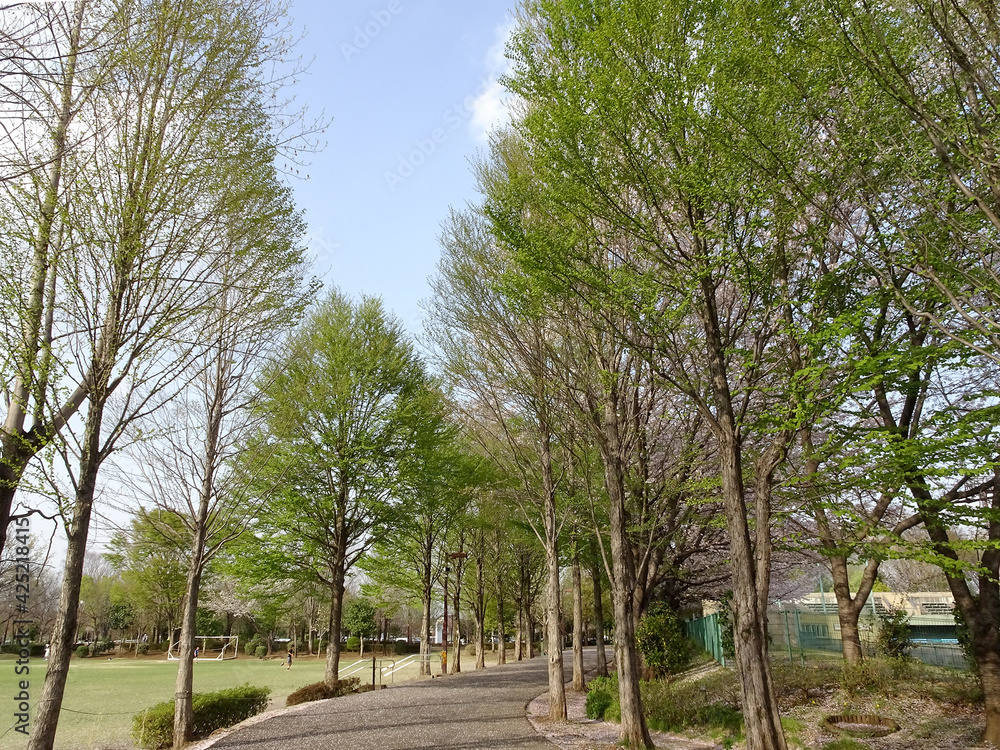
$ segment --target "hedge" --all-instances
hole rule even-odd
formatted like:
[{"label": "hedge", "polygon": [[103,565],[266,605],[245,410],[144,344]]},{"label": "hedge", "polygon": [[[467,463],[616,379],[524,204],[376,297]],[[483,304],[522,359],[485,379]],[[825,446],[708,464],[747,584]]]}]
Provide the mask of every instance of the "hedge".
[{"label": "hedge", "polygon": [[[193,731],[195,737],[207,736],[216,730],[234,725],[265,710],[267,706],[270,688],[247,685],[231,688],[212,693],[194,694],[193,699],[194,724]],[[132,735],[138,747],[154,749],[173,746],[174,701],[166,701],[143,711],[133,717]]]},{"label": "hedge", "polygon": [[335,681],[334,685],[329,685],[325,682],[319,682],[305,686],[295,691],[286,698],[286,706],[292,706],[308,702],[338,697],[359,691],[360,681],[359,677],[350,677]]}]

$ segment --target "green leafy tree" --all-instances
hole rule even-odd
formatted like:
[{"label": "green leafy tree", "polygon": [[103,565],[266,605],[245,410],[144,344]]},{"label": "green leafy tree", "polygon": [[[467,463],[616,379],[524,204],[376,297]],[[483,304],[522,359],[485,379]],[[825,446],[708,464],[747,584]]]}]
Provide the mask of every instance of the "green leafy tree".
[{"label": "green leafy tree", "polygon": [[659,677],[674,675],[682,671],[689,661],[691,646],[689,641],[684,637],[682,623],[678,615],[664,604],[658,603],[651,606],[640,620],[636,633],[636,640],[647,666]]},{"label": "green leafy tree", "polygon": [[343,627],[353,636],[359,638],[360,656],[364,655],[364,637],[374,637],[378,632],[378,624],[376,620],[377,609],[373,602],[366,598],[362,597],[350,601],[344,608],[343,621]]},{"label": "green leafy tree", "polygon": [[331,683],[338,678],[343,598],[347,573],[372,546],[385,537],[397,519],[397,499],[404,486],[401,467],[420,441],[421,412],[429,383],[400,322],[387,313],[378,299],[364,297],[355,303],[336,290],[317,306],[289,341],[283,359],[264,374],[264,397],[258,406],[265,422],[253,450],[266,450],[272,458],[258,477],[269,492],[258,519],[251,525],[254,539],[241,545],[244,575],[307,581],[324,585],[331,593],[326,680]]}]

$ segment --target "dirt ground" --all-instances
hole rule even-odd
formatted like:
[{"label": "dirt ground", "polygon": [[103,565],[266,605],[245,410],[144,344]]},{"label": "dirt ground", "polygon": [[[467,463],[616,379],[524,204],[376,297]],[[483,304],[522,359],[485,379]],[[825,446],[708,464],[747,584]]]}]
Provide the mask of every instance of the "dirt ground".
[{"label": "dirt ground", "polygon": [[[875,750],[993,750],[979,741],[984,722],[981,709],[949,705],[926,699],[893,698],[890,706],[883,705],[884,699],[873,698],[840,705],[834,694],[817,696],[809,705],[799,705],[782,711],[789,749],[817,750],[846,737],[821,728],[825,716],[844,713],[885,715],[900,724],[900,730],[880,739],[850,737],[858,746]],[[619,724],[587,719],[585,712],[585,693],[577,693],[566,685],[568,724],[548,723],[548,693],[539,696],[527,706],[527,717],[537,731],[562,750],[610,750],[619,748]],[[656,747],[674,750],[713,750],[724,746],[712,738],[689,732],[674,734],[650,732]],[[731,745],[735,750],[745,747],[745,742]]]}]

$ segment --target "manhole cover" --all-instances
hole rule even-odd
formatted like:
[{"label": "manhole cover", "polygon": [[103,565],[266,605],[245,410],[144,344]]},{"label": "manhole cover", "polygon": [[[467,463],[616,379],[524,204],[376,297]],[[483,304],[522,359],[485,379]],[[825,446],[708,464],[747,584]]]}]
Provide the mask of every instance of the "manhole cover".
[{"label": "manhole cover", "polygon": [[881,737],[899,730],[900,726],[894,721],[890,719],[873,715],[833,715],[825,718],[822,723],[823,727],[829,731],[850,736],[861,737]]}]

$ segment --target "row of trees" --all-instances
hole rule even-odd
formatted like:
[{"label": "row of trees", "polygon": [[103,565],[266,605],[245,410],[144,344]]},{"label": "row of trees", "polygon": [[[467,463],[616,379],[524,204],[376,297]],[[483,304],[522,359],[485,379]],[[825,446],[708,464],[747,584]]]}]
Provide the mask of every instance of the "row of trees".
[{"label": "row of trees", "polygon": [[[1000,500],[996,492],[997,175],[994,164],[997,75],[995,10],[974,2],[902,3],[889,8],[831,0],[762,7],[712,3],[529,0],[509,52],[514,69],[506,81],[520,112],[510,130],[497,134],[479,172],[483,202],[451,216],[444,232],[445,253],[429,310],[439,358],[478,446],[524,488],[510,496],[534,519],[550,565],[549,592],[557,591],[559,526],[575,516],[599,529],[613,596],[623,741],[651,746],[641,709],[633,628],[649,597],[683,585],[678,562],[715,576],[703,561],[724,558],[733,596],[736,655],[749,748],[785,748],[769,667],[766,612],[774,569],[784,551],[799,547],[830,562],[847,660],[861,659],[857,620],[884,559],[915,556],[939,565],[970,631],[986,699],[986,741],[1000,741]],[[561,717],[554,655],[550,715]],[[861,582],[851,590],[848,564],[863,564]],[[550,624],[560,619],[554,596],[547,607]]]},{"label": "row of trees", "polygon": [[[6,68],[3,85],[5,137],[0,145],[0,216],[5,271],[0,282],[0,376],[6,409],[0,438],[0,542],[12,517],[40,512],[37,497],[47,497],[64,525],[68,546],[47,674],[29,742],[31,749],[52,748],[77,625],[84,560],[97,494],[125,496],[141,485],[157,500],[183,502],[191,541],[188,591],[180,617],[190,634],[197,605],[198,576],[215,551],[208,530],[234,524],[221,509],[221,498],[238,494],[248,481],[224,467],[248,421],[248,388],[275,342],[300,313],[312,289],[303,279],[302,223],[275,163],[307,146],[306,131],[281,96],[283,63],[289,51],[280,1],[83,0],[72,4],[19,4],[4,11],[0,36]],[[151,436],[177,446],[172,465],[142,460],[142,446]],[[182,669],[178,676],[180,738],[189,736],[191,676]],[[109,471],[109,458],[132,444],[136,462],[117,474]],[[32,493],[22,506],[31,510],[16,510],[16,493]]]}]

